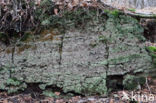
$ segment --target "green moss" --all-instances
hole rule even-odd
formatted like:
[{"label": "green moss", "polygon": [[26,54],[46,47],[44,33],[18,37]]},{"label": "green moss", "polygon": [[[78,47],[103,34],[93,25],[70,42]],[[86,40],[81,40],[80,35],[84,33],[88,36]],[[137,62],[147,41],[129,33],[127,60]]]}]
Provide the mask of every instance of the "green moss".
[{"label": "green moss", "polygon": [[22,35],[21,41],[28,41],[29,37],[30,39],[33,34],[31,31],[26,31],[23,36]]},{"label": "green moss", "polygon": [[107,94],[106,79],[106,73],[103,74],[98,77],[89,77],[87,78],[86,76],[85,80],[83,77],[75,75],[76,77],[77,78],[72,77],[68,78],[70,77],[66,78],[68,77],[64,77],[65,79],[62,85],[62,87],[61,85],[57,87],[59,87],[62,88],[63,86],[63,91],[66,93],[73,91],[77,93],[88,95],[99,94],[104,95],[102,94]]},{"label": "green moss", "polygon": [[5,90],[10,94],[11,93],[15,93],[19,91],[24,91],[25,89],[26,87],[27,89],[27,85],[23,82],[20,81],[15,78],[8,78],[8,80],[7,80],[2,84],[0,85],[0,89]]},{"label": "green moss", "polygon": [[107,43],[108,41],[108,40],[105,36],[101,35],[99,37],[99,41],[103,43]]},{"label": "green moss", "polygon": [[119,14],[120,16],[120,11],[116,9],[117,10],[111,10],[105,9],[104,12],[110,17],[114,18],[118,18]]},{"label": "green moss", "polygon": [[47,85],[48,84],[40,84],[39,87],[40,89],[45,90]]},{"label": "green moss", "polygon": [[51,21],[54,15],[54,13],[52,12],[55,6],[53,2],[50,0],[42,0],[40,5],[35,11],[35,19],[39,20],[40,23],[41,21],[41,25],[46,27],[50,25],[51,23]]},{"label": "green moss", "polygon": [[115,17],[118,17],[119,15],[119,10],[114,10],[109,13]]},{"label": "green moss", "polygon": [[154,63],[154,67],[156,67],[156,47],[152,46],[147,47],[146,48],[149,52],[150,56],[151,54],[153,65]]},{"label": "green moss", "polygon": [[113,53],[117,53],[125,51],[127,51],[131,48],[129,46],[125,45],[121,45],[123,44],[119,45],[113,48],[109,48],[109,51]]},{"label": "green moss", "polygon": [[93,66],[98,65],[104,65],[111,64],[109,65],[114,64],[115,65],[116,64],[128,62],[134,60],[138,58],[141,58],[143,56],[138,54],[137,54],[134,54],[126,56],[121,56],[117,58],[105,60],[98,63]]},{"label": "green moss", "polygon": [[135,12],[137,10],[133,8],[129,8],[128,10],[132,12]]},{"label": "green moss", "polygon": [[50,20],[46,19],[42,21],[41,24],[41,25],[46,26],[46,25],[50,25]]},{"label": "green moss", "polygon": [[50,1],[52,0],[42,0],[40,5],[43,6],[50,6],[52,2]]},{"label": "green moss", "polygon": [[4,67],[0,67],[0,72],[4,70]]},{"label": "green moss", "polygon": [[145,41],[146,40],[144,36],[140,35],[141,33],[142,35],[144,30],[143,29],[139,24],[137,20],[129,16],[120,15],[119,18],[121,19],[117,19],[115,23],[117,29],[120,34],[123,34],[124,37],[128,36],[129,37],[130,36],[131,37],[133,35],[129,35],[127,35],[131,33],[132,34],[136,37],[141,41]]},{"label": "green moss", "polygon": [[145,77],[141,76],[138,76],[129,75],[125,76],[125,77],[123,81],[123,84],[124,88],[128,89],[129,90],[135,89],[139,86],[137,85],[144,85],[146,80]]},{"label": "green moss", "polygon": [[156,47],[152,46],[148,46],[150,47],[147,47],[148,51],[151,52],[156,52]]},{"label": "green moss", "polygon": [[97,93],[101,95],[106,94],[107,94],[106,79],[106,74],[102,74],[104,75],[100,75],[102,76],[100,77],[87,78],[85,84],[84,82],[82,86],[83,88],[83,92],[85,92],[87,94],[97,94]]},{"label": "green moss", "polygon": [[[89,21],[94,20],[94,21],[98,19],[96,18],[100,18],[97,16],[97,11],[96,9],[92,9],[82,8],[78,7],[78,8],[72,11],[70,11],[66,9],[62,12],[61,13],[62,16],[54,15],[54,14],[50,12],[53,11],[54,7],[56,7],[52,4],[54,3],[48,3],[51,1],[47,0],[43,0],[43,1],[47,1],[40,6],[45,8],[44,9],[44,11],[42,8],[38,8],[36,11],[36,18],[42,23],[40,24],[47,27],[49,26],[57,28],[60,28],[66,30],[70,28],[81,27],[83,25],[84,28],[86,24],[87,25]],[[50,6],[45,5],[46,3],[51,4]],[[101,18],[103,17],[99,17]],[[50,14],[52,15],[49,15]]]},{"label": "green moss", "polygon": [[46,96],[51,97],[58,98],[58,97],[55,93],[50,90],[45,90],[45,92],[44,90],[42,94]]},{"label": "green moss", "polygon": [[0,32],[0,41],[7,42],[8,41],[8,37],[7,36],[4,32]]},{"label": "green moss", "polygon": [[0,32],[0,37],[1,39],[4,35],[4,33],[2,32]]},{"label": "green moss", "polygon": [[115,64],[122,63],[134,60],[135,59],[143,57],[142,56],[138,54],[131,54],[133,55],[126,56],[122,56],[117,58],[111,59],[109,60],[109,64]]},{"label": "green moss", "polygon": [[8,85],[18,86],[22,83],[15,78],[9,78],[6,82],[7,85],[10,86]]}]

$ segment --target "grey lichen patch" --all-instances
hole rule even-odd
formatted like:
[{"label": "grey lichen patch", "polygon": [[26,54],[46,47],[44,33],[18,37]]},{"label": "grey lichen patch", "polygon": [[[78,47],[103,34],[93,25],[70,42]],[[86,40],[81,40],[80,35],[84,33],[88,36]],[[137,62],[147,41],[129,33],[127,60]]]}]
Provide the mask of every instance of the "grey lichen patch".
[{"label": "grey lichen patch", "polygon": [[134,55],[125,56],[121,56],[117,58],[106,60],[108,61],[103,61],[98,64],[105,64],[103,65],[107,64],[111,65],[115,65],[128,62],[133,60],[134,59],[141,58],[142,56],[138,54],[132,54]]},{"label": "grey lichen patch", "polygon": [[83,91],[87,94],[88,93],[93,93],[97,94],[98,93],[102,95],[107,93],[106,80],[106,73],[103,74],[99,76],[101,77],[98,77],[86,78],[86,83],[83,83],[84,88],[87,88]]},{"label": "grey lichen patch", "polygon": [[94,48],[94,47],[98,45],[97,41],[91,41],[90,46]]}]

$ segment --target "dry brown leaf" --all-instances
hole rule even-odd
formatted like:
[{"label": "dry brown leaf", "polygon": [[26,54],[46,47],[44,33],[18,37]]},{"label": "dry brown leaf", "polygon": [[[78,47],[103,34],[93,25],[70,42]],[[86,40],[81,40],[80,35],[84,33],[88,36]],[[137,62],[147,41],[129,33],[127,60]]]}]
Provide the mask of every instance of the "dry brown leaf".
[{"label": "dry brown leaf", "polygon": [[109,103],[114,103],[114,100],[112,99],[111,98]]},{"label": "dry brown leaf", "polygon": [[56,7],[54,10],[54,14],[57,15],[58,15],[58,9]]},{"label": "dry brown leaf", "polygon": [[35,4],[39,6],[41,2],[41,0],[36,0],[35,3]]},{"label": "dry brown leaf", "polygon": [[72,2],[72,6],[77,6],[79,4],[79,0],[73,0]]},{"label": "dry brown leaf", "polygon": [[8,103],[8,100],[6,99],[2,102],[4,103]]},{"label": "dry brown leaf", "polygon": [[72,99],[75,103],[76,102],[82,97],[78,96],[74,96],[76,97],[72,97]]},{"label": "dry brown leaf", "polygon": [[87,7],[89,5],[85,2],[83,2],[83,4],[82,2],[80,6],[85,7]]},{"label": "dry brown leaf", "polygon": [[153,80],[153,85],[156,85],[156,80]]},{"label": "dry brown leaf", "polygon": [[67,7],[70,9],[73,9],[73,7],[72,3],[68,3]]},{"label": "dry brown leaf", "polygon": [[54,103],[66,103],[63,99],[60,99],[56,100],[56,102]]},{"label": "dry brown leaf", "polygon": [[60,94],[60,92],[55,92],[55,95],[59,96]]}]

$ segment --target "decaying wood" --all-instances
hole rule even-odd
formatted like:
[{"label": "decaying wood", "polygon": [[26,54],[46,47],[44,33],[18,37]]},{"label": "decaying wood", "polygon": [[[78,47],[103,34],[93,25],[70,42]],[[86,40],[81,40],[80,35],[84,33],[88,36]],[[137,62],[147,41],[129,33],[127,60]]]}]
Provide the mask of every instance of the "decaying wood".
[{"label": "decaying wood", "polygon": [[144,18],[154,19],[155,18],[156,20],[156,14],[149,14],[139,13],[135,13],[127,11],[122,11],[122,13],[135,17]]},{"label": "decaying wood", "polygon": [[99,8],[103,10],[109,9],[110,10],[119,10],[121,14],[125,14],[128,15],[139,18],[147,18],[152,19],[156,18],[156,14],[152,14],[138,13],[132,12],[128,10],[124,9],[121,9],[113,7],[110,5],[105,4],[101,2],[99,2],[98,5]]}]

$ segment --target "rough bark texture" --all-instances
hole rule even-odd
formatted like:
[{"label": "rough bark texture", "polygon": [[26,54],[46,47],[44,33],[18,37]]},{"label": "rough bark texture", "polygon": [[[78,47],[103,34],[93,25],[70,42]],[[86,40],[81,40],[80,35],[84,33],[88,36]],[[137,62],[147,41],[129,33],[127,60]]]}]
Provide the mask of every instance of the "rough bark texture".
[{"label": "rough bark texture", "polygon": [[[19,45],[16,45],[15,49],[12,54],[11,47],[0,53],[0,61],[2,66],[0,70],[0,89],[7,90],[14,90],[18,90],[26,88],[26,84],[31,83],[38,83],[40,88],[44,90],[48,86],[54,86],[60,88],[65,92],[74,92],[82,94],[92,94],[97,93],[102,94],[106,94],[109,87],[106,85],[112,80],[108,80],[107,77],[116,76],[124,76],[127,74],[133,74],[143,72],[147,70],[151,67],[151,58],[148,54],[145,49],[144,41],[144,37],[141,35],[143,31],[139,25],[136,20],[131,17],[122,15],[118,17],[120,18],[111,17],[104,21],[97,20],[87,23],[88,25],[84,29],[80,28],[76,28],[73,30],[68,30],[65,34],[53,36],[53,40],[37,40],[33,42],[20,43]],[[46,34],[45,38],[47,37],[53,34]]]},{"label": "rough bark texture", "polygon": [[[148,7],[146,4],[145,8],[143,7],[145,9],[139,9],[132,4],[134,7],[131,7],[130,5],[130,7],[124,2],[131,3],[124,0],[122,2],[121,0],[109,1],[108,3],[108,0],[102,0],[101,3],[98,4],[98,5],[100,8],[101,9],[105,11],[106,8],[111,9],[115,9],[119,10],[121,14],[123,14],[131,16],[138,18],[139,18],[155,19],[156,17],[156,7],[155,9],[154,5],[156,5],[156,2],[149,1],[149,3],[153,4],[153,7],[152,8],[149,4]],[[139,1],[141,2],[137,4],[144,6],[141,4],[145,1]],[[117,3],[114,3],[115,2]]]}]

